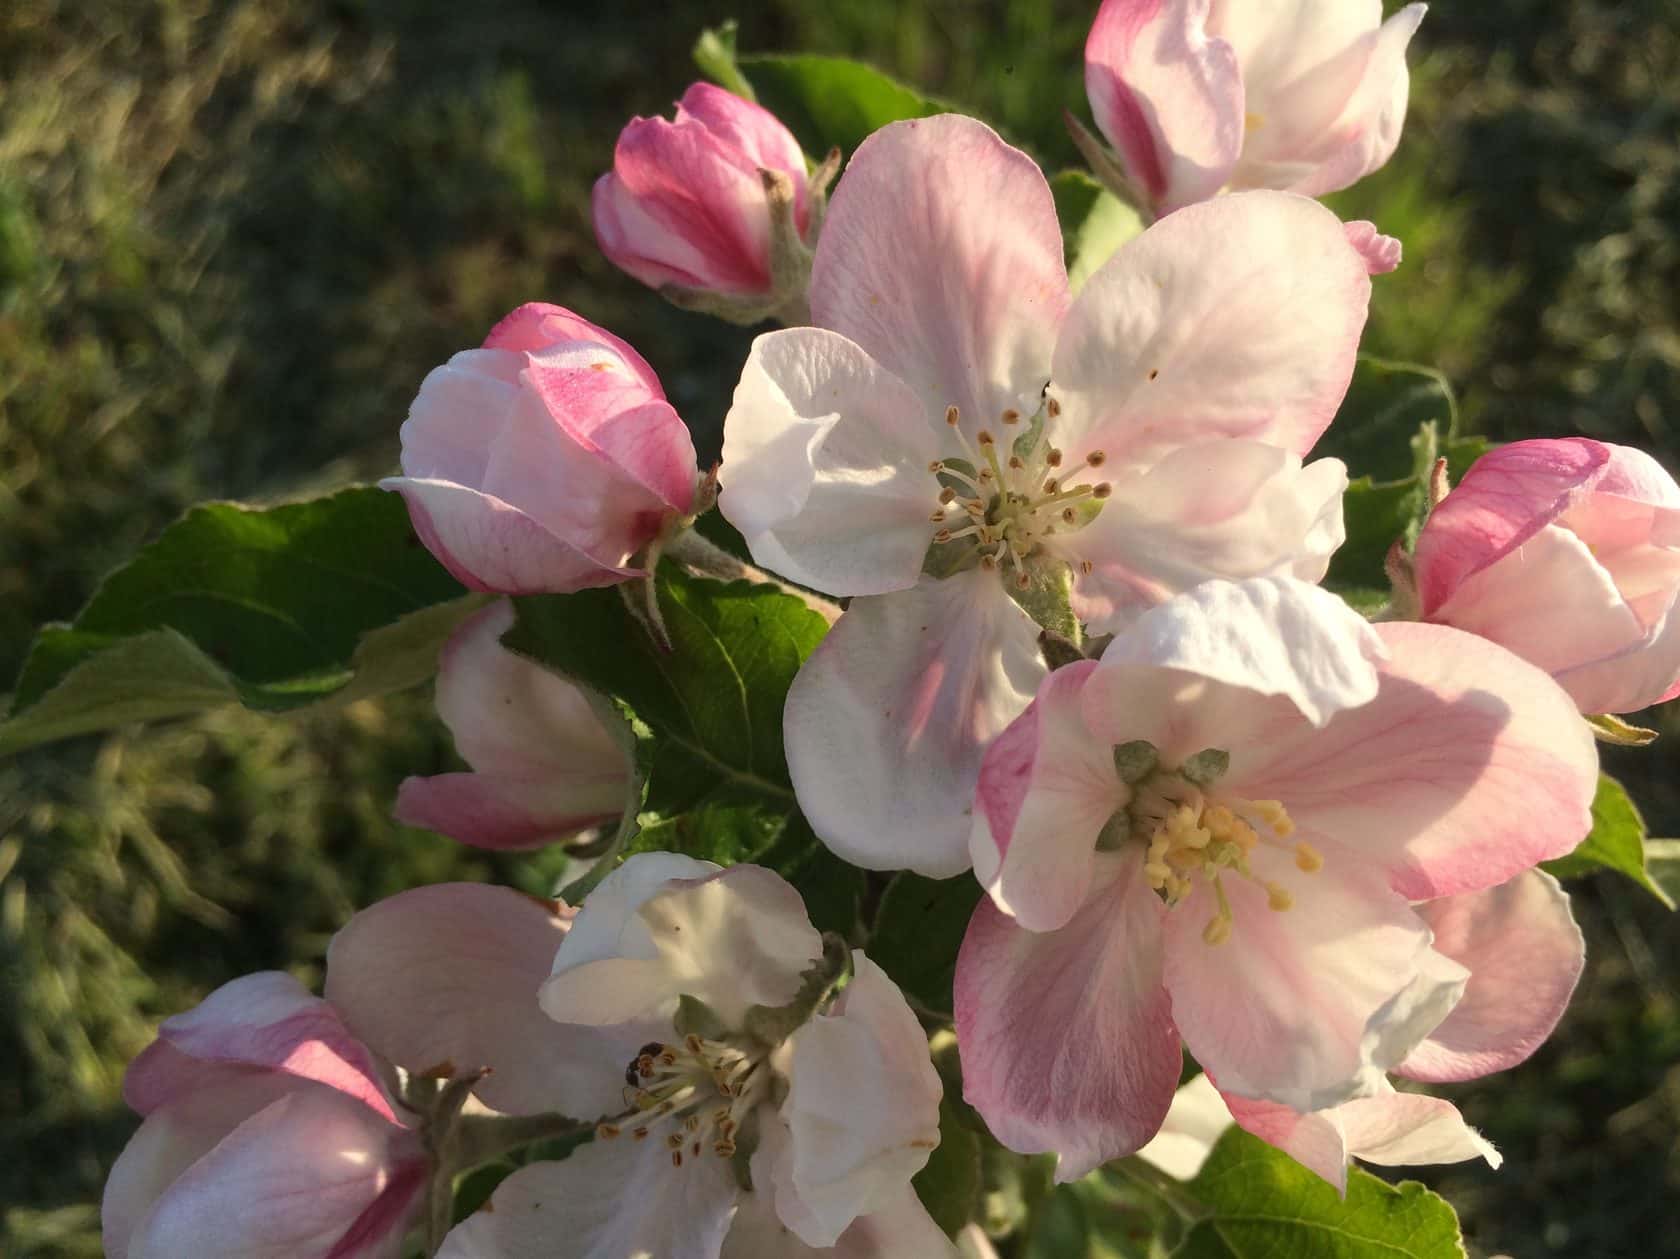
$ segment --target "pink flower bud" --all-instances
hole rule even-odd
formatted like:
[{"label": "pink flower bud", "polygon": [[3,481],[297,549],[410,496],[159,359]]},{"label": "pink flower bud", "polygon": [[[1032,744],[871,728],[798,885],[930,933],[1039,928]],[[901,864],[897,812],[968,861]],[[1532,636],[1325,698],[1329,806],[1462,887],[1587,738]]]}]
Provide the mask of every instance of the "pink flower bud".
[{"label": "pink flower bud", "polygon": [[533,302],[516,310],[493,329],[481,349],[461,352],[427,376],[402,428],[402,475],[380,483],[403,494],[419,537],[452,574],[472,589],[513,594],[577,591],[644,575],[632,557],[693,506],[697,477],[692,440],[648,364],[627,343],[560,307]]},{"label": "pink flower bud", "polygon": [[165,1256],[238,1254],[256,1259],[357,1259],[388,1254],[415,1214],[429,1167],[419,1133],[401,1123],[382,1085],[372,1054],[348,1030],[336,1009],[281,972],[263,972],[227,983],[193,1010],[164,1021],[156,1041],[130,1065],[124,1096],[146,1118],[110,1172],[101,1208],[105,1252],[113,1259],[161,1259]]},{"label": "pink flower bud", "polygon": [[1432,513],[1417,542],[1414,564],[1422,619],[1457,626],[1498,643],[1551,673],[1586,714],[1629,712],[1680,695],[1680,617],[1674,613],[1680,590],[1680,486],[1652,457],[1636,449],[1580,438],[1519,441],[1484,455]]},{"label": "pink flower bud", "polygon": [[460,752],[476,772],[406,778],[399,789],[395,814],[405,824],[425,827],[481,847],[504,849],[534,848],[617,818],[627,806],[631,767],[626,749],[603,724],[579,687],[501,646],[500,637],[514,623],[513,607],[504,599],[463,622],[444,649],[437,678],[436,705]]},{"label": "pink flower bud", "polygon": [[1104,0],[1086,45],[1086,87],[1097,126],[1112,145],[1129,190],[1159,215],[1211,197],[1222,189],[1269,188],[1316,196],[1346,187],[1386,163],[1397,145],[1410,92],[1405,50],[1426,9],[1411,3],[1384,23],[1379,0],[1307,0],[1283,6],[1266,0]]},{"label": "pink flower bud", "polygon": [[695,83],[676,106],[675,120],[636,117],[623,130],[616,145],[613,170],[596,181],[591,202],[595,229],[601,249],[619,267],[653,288],[676,287],[739,296],[769,296],[773,289],[771,212],[760,170],[784,173],[792,183],[794,224],[802,237],[810,226],[811,196],[802,149],[789,131],[765,108],[708,83]]}]

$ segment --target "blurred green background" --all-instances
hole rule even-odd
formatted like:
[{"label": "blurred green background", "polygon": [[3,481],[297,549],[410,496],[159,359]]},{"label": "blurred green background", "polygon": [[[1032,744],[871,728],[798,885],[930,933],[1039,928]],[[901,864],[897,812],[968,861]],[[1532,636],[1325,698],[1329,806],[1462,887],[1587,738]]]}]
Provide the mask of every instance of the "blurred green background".
[{"label": "blurred green background", "polygon": [[[728,0],[590,6],[520,0],[485,6],[425,0],[7,0],[0,8],[0,685],[15,674],[34,624],[74,613],[99,577],[191,502],[204,497],[266,498],[381,473],[395,463],[397,427],[423,373],[519,302],[538,297],[568,305],[633,340],[660,371],[674,401],[711,448],[750,334],[670,309],[598,257],[587,222],[588,190],[630,114],[661,112],[694,76],[687,53],[700,28],[731,15]],[[278,722],[237,714],[55,747],[0,765],[0,1254],[97,1256],[97,1199],[104,1171],[134,1126],[117,1096],[123,1066],[161,1019],[237,973],[278,965],[313,980],[327,938],[355,907],[417,882],[457,876],[540,881],[540,872],[485,858],[387,820],[396,781],[448,765],[451,753],[421,694]],[[1497,439],[1578,432],[1680,454],[1680,0],[1438,0],[1414,46],[1413,115],[1397,159],[1335,205],[1405,239],[1407,263],[1378,284],[1367,349],[1442,366],[1460,388],[1469,423]],[[1680,1254],[1671,1214],[1680,1180],[1680,924],[1632,885],[1601,875],[1576,889],[1590,948],[1588,977],[1554,1042],[1516,1073],[1448,1091],[1509,1159],[1502,1173],[1466,1166],[1426,1175],[1457,1204],[1477,1252],[1612,1257]],[[1095,3],[1034,0],[736,0],[743,50],[802,48],[860,56],[983,114],[1052,168],[1074,162],[1058,111],[1083,110],[1080,49]],[[1659,834],[1680,834],[1679,736],[1648,753],[1613,756]]]}]

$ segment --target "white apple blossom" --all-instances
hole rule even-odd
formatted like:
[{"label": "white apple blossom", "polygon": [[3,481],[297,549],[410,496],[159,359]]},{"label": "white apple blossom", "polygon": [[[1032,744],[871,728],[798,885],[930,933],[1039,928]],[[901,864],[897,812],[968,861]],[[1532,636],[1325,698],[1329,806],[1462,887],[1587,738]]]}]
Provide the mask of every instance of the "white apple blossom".
[{"label": "white apple blossom", "polygon": [[811,327],[772,332],[756,340],[726,421],[720,505],[764,566],[853,603],[792,686],[785,720],[790,768],[802,807],[819,836],[848,862],[946,877],[964,869],[974,781],[983,747],[1026,705],[1044,671],[1035,621],[1075,615],[1096,633],[1111,632],[1144,609],[1208,578],[1286,575],[1317,581],[1341,538],[1342,463],[1302,459],[1336,412],[1350,378],[1377,257],[1391,255],[1366,224],[1355,232],[1308,199],[1268,191],[1235,195],[1170,216],[1124,247],[1071,298],[1051,193],[1037,166],[974,119],[946,116],[890,124],[859,147],[837,192],[813,266]]}]

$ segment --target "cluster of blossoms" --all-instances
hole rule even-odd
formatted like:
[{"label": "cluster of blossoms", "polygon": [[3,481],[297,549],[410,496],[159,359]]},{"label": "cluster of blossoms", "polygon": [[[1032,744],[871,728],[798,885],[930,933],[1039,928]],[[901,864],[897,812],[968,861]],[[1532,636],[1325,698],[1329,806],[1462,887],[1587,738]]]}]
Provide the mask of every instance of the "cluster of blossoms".
[{"label": "cluster of blossoms", "polygon": [[[1629,712],[1680,693],[1680,487],[1644,454],[1584,439],[1522,441],[1489,453],[1435,504],[1412,549],[1396,551],[1394,602],[1374,624],[1318,585],[1343,538],[1344,465],[1311,455],[1347,393],[1375,277],[1399,265],[1399,243],[1310,200],[1375,170],[1395,149],[1407,98],[1405,50],[1423,6],[1381,20],[1377,1],[1105,0],[1087,43],[1086,81],[1101,141],[1078,131],[1098,174],[1155,220],[1072,293],[1050,187],[1034,162],[978,121],[951,114],[890,123],[853,152],[837,187],[763,107],[703,84],[686,92],[674,118],[632,121],[594,195],[595,230],[610,259],[686,307],[786,325],[754,340],[725,422],[721,467],[702,476],[688,431],[636,349],[566,309],[527,304],[426,378],[403,429],[401,492],[425,545],[468,588],[511,597],[650,583],[662,552],[705,567],[686,530],[714,499],[762,569],[840,606],[786,696],[786,759],[799,808],[821,842],[856,867],[977,880],[984,893],[957,954],[952,1011],[964,1098],[1009,1151],[1054,1154],[1063,1182],[1134,1153],[1189,1176],[1215,1134],[1234,1122],[1341,1187],[1351,1158],[1395,1164],[1499,1157],[1448,1102],[1391,1082],[1459,1082],[1521,1063],[1556,1025],[1583,964],[1567,895],[1538,864],[1570,852],[1588,831],[1598,766],[1589,715]],[[797,891],[770,870],[643,852],[610,871],[577,908],[465,883],[409,891],[359,913],[330,948],[323,1000],[280,973],[240,978],[163,1027],[129,1073],[126,1098],[146,1118],[106,1188],[105,1241],[115,1259],[195,1253],[333,1259],[394,1254],[415,1227],[445,1259],[956,1255],[910,1184],[938,1144],[941,1089],[922,1018],[866,951],[812,927]],[[589,832],[635,807],[633,763],[598,698],[500,644],[515,615],[506,597],[465,621],[442,656],[436,703],[471,771],[404,782],[397,816],[485,848],[524,849]],[[451,1228],[454,1177],[538,1140],[550,1143]],[[1186,1049],[1204,1073],[1174,1099]]]}]

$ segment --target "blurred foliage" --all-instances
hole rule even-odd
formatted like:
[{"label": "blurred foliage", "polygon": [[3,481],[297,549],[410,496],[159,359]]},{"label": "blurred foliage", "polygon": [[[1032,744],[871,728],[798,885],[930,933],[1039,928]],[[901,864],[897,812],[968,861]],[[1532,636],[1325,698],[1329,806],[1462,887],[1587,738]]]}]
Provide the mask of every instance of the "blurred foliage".
[{"label": "blurred foliage", "polygon": [[[730,14],[724,0],[597,8],[581,23],[572,0],[510,0],[490,10],[441,0],[7,0],[0,26],[0,676],[14,677],[33,625],[73,615],[99,577],[199,497],[272,498],[386,470],[394,461],[397,427],[422,374],[520,301],[541,297],[575,307],[639,345],[709,453],[751,333],[672,310],[600,259],[587,226],[588,191],[627,116],[663,111],[695,75],[687,54],[698,31]],[[69,744],[0,767],[0,1251],[9,1256],[98,1255],[96,1200],[104,1171],[134,1125],[118,1097],[122,1067],[161,1019],[237,973],[277,965],[312,979],[328,935],[358,905],[422,880],[492,877],[544,888],[557,872],[539,862],[488,858],[388,821],[396,781],[452,762],[423,694],[283,722],[224,712],[191,724]],[[1439,366],[1461,391],[1466,422],[1495,438],[1576,432],[1653,446],[1673,467],[1680,440],[1680,0],[1438,0],[1414,50],[1414,114],[1397,160],[1334,204],[1405,239],[1408,263],[1378,283],[1366,350]],[[1467,1166],[1433,1174],[1482,1251],[1603,1256],[1680,1254],[1667,1211],[1680,1184],[1680,928],[1641,890],[1600,875],[1576,895],[1592,952],[1586,981],[1557,1037],[1518,1072],[1450,1092],[1508,1155],[1502,1174]],[[843,5],[760,0],[736,6],[743,52],[794,48],[862,56],[921,89],[973,106],[1054,169],[1074,163],[1059,111],[1084,112],[1079,58],[1093,0],[857,0]],[[1660,834],[1680,834],[1680,719],[1667,715],[1663,743],[1606,757]]]}]

